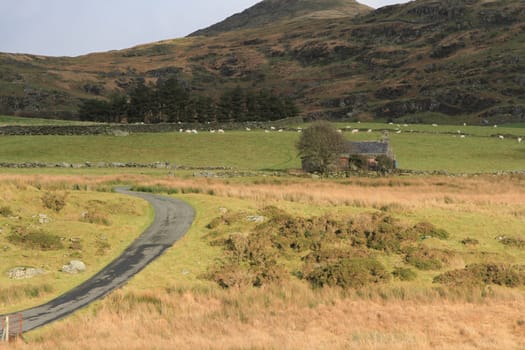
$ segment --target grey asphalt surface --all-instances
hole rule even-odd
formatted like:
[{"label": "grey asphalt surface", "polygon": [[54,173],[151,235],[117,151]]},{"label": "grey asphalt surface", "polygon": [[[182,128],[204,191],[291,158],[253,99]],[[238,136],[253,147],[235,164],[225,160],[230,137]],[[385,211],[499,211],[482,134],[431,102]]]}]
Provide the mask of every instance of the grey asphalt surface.
[{"label": "grey asphalt surface", "polygon": [[154,221],[120,256],[91,278],[75,288],[45,304],[22,311],[24,332],[37,328],[64,317],[96,300],[100,299],[115,289],[123,285],[133,276],[168,249],[188,231],[192,224],[195,214],[194,209],[186,203],[180,200],[164,196],[144,193],[132,192],[124,188],[118,188],[116,192],[145,199],[153,206],[155,213]]}]

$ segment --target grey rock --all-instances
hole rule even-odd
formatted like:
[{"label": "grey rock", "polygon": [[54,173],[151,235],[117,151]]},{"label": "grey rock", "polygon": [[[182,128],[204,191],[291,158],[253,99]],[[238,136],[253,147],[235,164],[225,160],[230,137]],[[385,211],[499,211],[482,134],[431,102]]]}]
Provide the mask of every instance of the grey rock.
[{"label": "grey rock", "polygon": [[63,265],[61,271],[66,273],[75,274],[80,272],[84,272],[86,270],[86,266],[82,261],[76,260],[71,260],[68,265]]},{"label": "grey rock", "polygon": [[45,272],[46,271],[40,268],[26,267],[16,267],[11,269],[10,269],[7,274],[10,279],[25,279],[32,278],[38,275],[44,274]]}]

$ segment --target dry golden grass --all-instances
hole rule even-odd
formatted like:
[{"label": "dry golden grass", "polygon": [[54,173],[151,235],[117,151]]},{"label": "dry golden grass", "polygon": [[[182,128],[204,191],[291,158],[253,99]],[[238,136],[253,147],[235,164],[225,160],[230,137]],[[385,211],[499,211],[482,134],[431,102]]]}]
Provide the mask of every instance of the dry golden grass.
[{"label": "dry golden grass", "polygon": [[137,294],[120,290],[89,310],[32,335],[30,345],[16,344],[15,349],[204,349],[519,349],[525,346],[525,316],[522,311],[525,305],[524,296],[508,294],[504,297],[468,302],[431,297],[427,300],[383,300],[377,297],[369,299],[342,297],[337,290],[313,291],[302,285],[292,285],[287,288],[255,289],[240,292],[235,290],[225,291],[211,289],[204,291],[174,290],[155,290]]}]

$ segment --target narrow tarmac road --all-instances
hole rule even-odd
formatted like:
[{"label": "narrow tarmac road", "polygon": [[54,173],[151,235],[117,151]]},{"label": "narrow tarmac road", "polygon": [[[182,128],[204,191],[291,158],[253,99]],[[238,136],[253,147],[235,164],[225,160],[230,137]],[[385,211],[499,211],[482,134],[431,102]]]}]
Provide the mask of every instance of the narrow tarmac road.
[{"label": "narrow tarmac road", "polygon": [[122,254],[102,270],[91,278],[70,291],[45,304],[22,311],[23,323],[23,332],[28,331],[62,318],[70,314],[94,301],[103,297],[113,290],[123,285],[133,276],[168,249],[188,231],[194,219],[195,213],[192,207],[180,200],[163,196],[136,192],[132,192],[124,188],[118,188],[116,192],[145,199],[153,206],[155,213],[154,221]]}]

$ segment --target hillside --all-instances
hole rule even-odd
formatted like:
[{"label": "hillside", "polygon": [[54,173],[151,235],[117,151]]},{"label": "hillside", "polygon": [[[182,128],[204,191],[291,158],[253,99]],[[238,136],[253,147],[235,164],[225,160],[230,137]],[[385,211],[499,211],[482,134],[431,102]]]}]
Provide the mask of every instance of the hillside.
[{"label": "hillside", "polygon": [[333,119],[367,120],[374,119],[414,122],[466,122],[479,123],[525,122],[525,3],[520,0],[418,0],[402,5],[390,6],[371,11],[351,1],[286,1],[266,0],[243,12],[189,37],[139,46],[125,50],[93,54],[74,58],[0,54],[0,113],[74,117],[81,98],[100,98],[109,96],[114,91],[124,91],[143,78],[150,83],[162,78],[174,77],[186,83],[196,93],[216,98],[219,92],[238,85],[251,90],[267,89],[290,96],[301,106],[303,116],[310,118],[329,117]]},{"label": "hillside", "polygon": [[194,32],[189,36],[208,35],[216,35],[224,32],[264,26],[279,20],[294,19],[303,17],[314,18],[328,18],[351,17],[371,11],[372,9],[353,0],[280,0],[265,0],[240,13],[234,15],[216,24],[204,29]]}]

